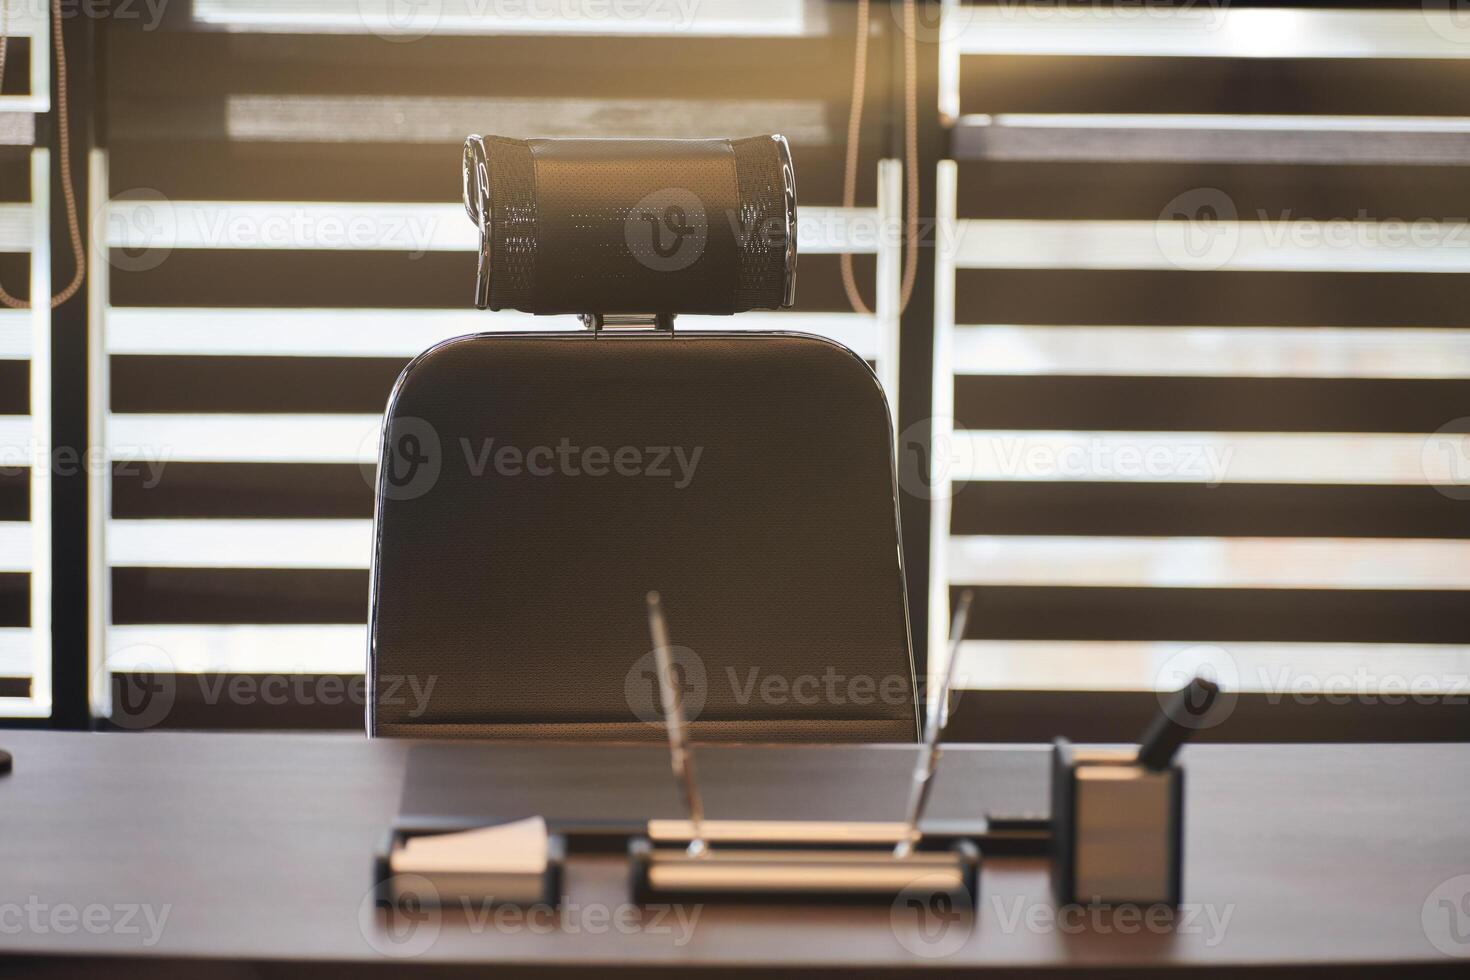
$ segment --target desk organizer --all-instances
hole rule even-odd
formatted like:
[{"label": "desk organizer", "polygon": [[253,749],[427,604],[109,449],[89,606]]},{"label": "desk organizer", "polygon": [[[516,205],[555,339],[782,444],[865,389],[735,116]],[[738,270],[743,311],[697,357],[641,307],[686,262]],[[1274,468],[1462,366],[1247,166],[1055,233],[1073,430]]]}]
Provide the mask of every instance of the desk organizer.
[{"label": "desk organizer", "polygon": [[1178,905],[1182,891],[1183,771],[1176,763],[1155,771],[1137,762],[1137,750],[1077,746],[1060,737],[1054,743],[1052,781],[1053,882],[1058,902],[1083,904]]},{"label": "desk organizer", "polygon": [[864,845],[849,841],[825,844],[792,828],[785,841],[733,842],[726,840],[694,855],[684,846],[656,846],[647,838],[633,838],[628,845],[631,893],[638,904],[678,897],[687,899],[800,900],[891,900],[907,891],[921,890],[926,894],[945,894],[972,907],[978,907],[980,851],[971,840],[960,840],[948,845],[923,842],[912,853],[896,858],[892,841]]}]

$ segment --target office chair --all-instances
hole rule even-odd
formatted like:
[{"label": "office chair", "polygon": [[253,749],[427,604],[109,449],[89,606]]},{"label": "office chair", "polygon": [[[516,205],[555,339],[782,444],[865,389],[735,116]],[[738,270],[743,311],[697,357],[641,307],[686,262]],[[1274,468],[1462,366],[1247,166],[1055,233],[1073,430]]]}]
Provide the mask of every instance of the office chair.
[{"label": "office chair", "polygon": [[883,392],[868,364],[837,342],[791,332],[693,332],[675,328],[678,313],[728,314],[793,304],[797,205],[789,148],[780,136],[733,140],[517,140],[471,137],[466,144],[465,205],[482,234],[475,304],[536,314],[579,312],[586,331],[484,333],[446,341],[419,355],[402,371],[388,403],[378,464],[371,599],[368,733],[380,736],[652,740],[663,738],[644,596],[661,591],[696,739],[736,741],[914,741],[917,717],[897,514],[891,421]]}]

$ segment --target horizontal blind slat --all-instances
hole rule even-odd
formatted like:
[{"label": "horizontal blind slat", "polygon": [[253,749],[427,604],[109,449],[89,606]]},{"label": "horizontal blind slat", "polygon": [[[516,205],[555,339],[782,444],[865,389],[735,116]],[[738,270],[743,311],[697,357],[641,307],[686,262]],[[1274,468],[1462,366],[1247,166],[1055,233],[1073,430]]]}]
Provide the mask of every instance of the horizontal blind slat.
[{"label": "horizontal blind slat", "polygon": [[955,379],[954,401],[956,424],[966,429],[1091,429],[1129,431],[1422,433],[1432,433],[1460,418],[1470,429],[1470,379],[1442,379],[1185,377],[990,376],[962,375]]},{"label": "horizontal blind slat", "polygon": [[[1470,590],[1224,588],[1183,588],[1084,586],[983,586],[974,588],[976,607],[966,634],[971,638],[1072,640],[1231,641],[1470,643]],[[962,586],[951,586],[948,597],[954,603]]]},{"label": "horizontal blind slat", "polygon": [[968,535],[951,537],[948,550],[949,578],[956,584],[996,585],[1224,588],[1470,589],[1470,541],[1393,539],[1253,538]]},{"label": "horizontal blind slat", "polygon": [[952,488],[950,532],[960,535],[979,534],[1230,537],[1266,537],[1470,538],[1465,494],[1450,495],[1433,486],[1271,484],[1223,483],[1216,486],[1191,483],[991,481],[959,483]]}]

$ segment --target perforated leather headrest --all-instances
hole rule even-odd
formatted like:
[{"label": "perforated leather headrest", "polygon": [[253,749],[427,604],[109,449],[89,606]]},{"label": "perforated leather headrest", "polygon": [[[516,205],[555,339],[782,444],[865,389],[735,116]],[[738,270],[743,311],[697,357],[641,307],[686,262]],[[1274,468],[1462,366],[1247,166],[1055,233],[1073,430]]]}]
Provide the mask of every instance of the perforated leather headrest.
[{"label": "perforated leather headrest", "polygon": [[794,174],[787,142],[779,135],[733,140],[547,139],[517,140],[494,136],[470,136],[464,148],[465,207],[481,232],[477,306],[539,314],[578,313],[615,314],[729,314],[757,308],[787,308],[794,300],[796,253],[796,204]]}]

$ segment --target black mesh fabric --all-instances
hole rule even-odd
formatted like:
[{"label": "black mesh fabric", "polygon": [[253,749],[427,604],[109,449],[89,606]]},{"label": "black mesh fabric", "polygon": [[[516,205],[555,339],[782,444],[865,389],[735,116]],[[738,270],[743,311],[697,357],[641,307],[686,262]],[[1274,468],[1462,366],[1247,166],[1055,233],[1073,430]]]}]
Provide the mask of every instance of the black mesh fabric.
[{"label": "black mesh fabric", "polygon": [[489,136],[485,141],[490,182],[490,215],[489,232],[492,243],[492,308],[527,309],[533,302],[540,236],[536,200],[533,162],[529,145],[522,141]]},{"label": "black mesh fabric", "polygon": [[487,136],[492,244],[489,307],[534,313],[687,313],[726,314],[783,305],[787,233],[780,147],[775,138],[764,136],[740,140],[538,139],[523,141]]},{"label": "black mesh fabric", "polygon": [[778,305],[784,284],[787,237],[785,226],[785,188],[780,157],[774,140],[765,136],[732,141],[739,191],[741,235],[740,270],[735,306],[737,311]]},{"label": "black mesh fabric", "polygon": [[764,741],[913,740],[916,720],[886,401],[869,367],[850,351],[824,339],[788,334],[490,334],[454,340],[426,352],[405,370],[389,408],[379,476],[371,650],[372,732],[383,735],[642,739],[662,736],[639,709],[653,705],[645,593],[662,592],[674,644],[693,651],[703,668],[704,687],[695,719],[700,738]]}]

